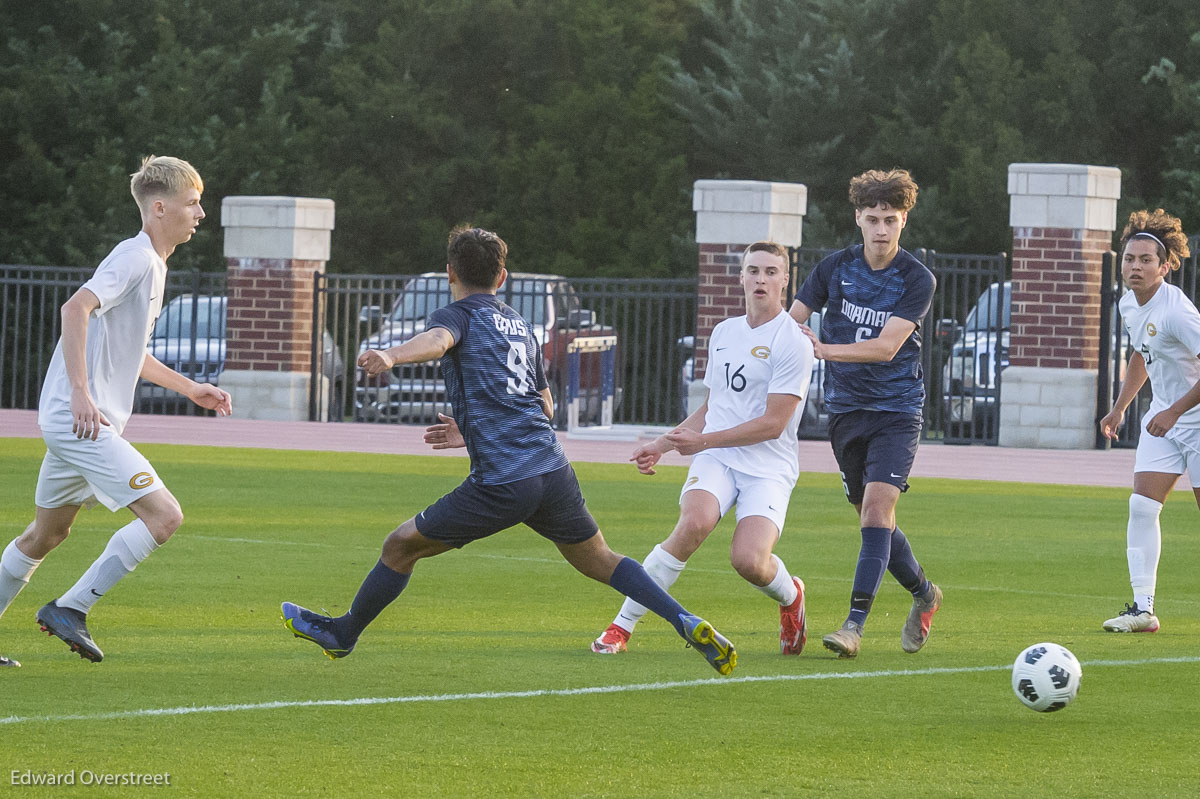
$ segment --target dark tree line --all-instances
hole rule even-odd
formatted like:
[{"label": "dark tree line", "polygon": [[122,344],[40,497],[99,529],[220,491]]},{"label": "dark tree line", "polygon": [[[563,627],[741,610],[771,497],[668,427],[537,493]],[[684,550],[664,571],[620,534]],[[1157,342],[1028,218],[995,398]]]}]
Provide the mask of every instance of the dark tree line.
[{"label": "dark tree line", "polygon": [[1200,9],[1192,2],[977,0],[403,0],[258,0],[66,0],[55,4],[0,0],[0,263],[92,265],[138,224],[125,178],[145,153],[176,154],[193,162],[205,176],[208,219],[195,240],[173,258],[172,267],[221,269],[220,198],[233,194],[289,194],[330,197],[338,203],[332,270],[343,272],[418,272],[440,265],[446,229],[462,220],[496,228],[510,241],[512,268],[582,275],[686,275],[695,271],[691,182],[710,177],[800,181],[810,186],[806,244],[838,244],[852,233],[844,189],[849,176],[868,167],[902,165],[911,168],[924,189],[908,240],[943,250],[994,251],[1008,249],[1006,168],[1013,161],[1059,161],[1119,166],[1124,172],[1122,209],[1161,204],[1184,218],[1189,232],[1200,232]]}]

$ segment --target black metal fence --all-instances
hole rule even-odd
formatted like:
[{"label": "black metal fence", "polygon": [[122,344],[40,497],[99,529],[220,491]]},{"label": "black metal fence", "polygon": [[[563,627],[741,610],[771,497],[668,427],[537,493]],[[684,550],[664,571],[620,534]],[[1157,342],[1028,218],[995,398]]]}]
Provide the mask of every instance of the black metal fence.
[{"label": "black metal fence", "polygon": [[[696,315],[696,284],[694,280],[593,279],[512,273],[498,295],[530,322],[542,347],[547,376],[559,410],[555,420],[565,426],[568,370],[567,345],[580,337],[616,337],[614,424],[665,425],[678,421],[686,400],[685,364],[690,355],[683,340],[693,332]],[[430,422],[448,408],[442,379],[436,362],[398,366],[380,378],[368,379],[355,366],[358,356],[367,349],[387,349],[421,332],[430,312],[452,301],[444,273],[428,273],[421,275],[317,275],[314,329],[332,337],[337,352],[344,353],[343,389],[328,404],[345,412],[329,417],[364,422]],[[585,352],[582,357],[580,385],[581,422],[600,420],[603,378],[601,353]],[[313,418],[324,418],[316,379],[310,406]],[[314,335],[314,377],[328,366],[318,351]]]},{"label": "black metal fence", "polygon": [[[1124,293],[1118,252],[1109,251],[1103,256],[1101,287],[1101,309],[1109,309],[1101,318],[1097,410],[1097,422],[1113,408],[1124,378],[1129,355],[1129,338],[1121,319],[1119,303]],[[1140,422],[1152,399],[1151,387],[1148,380],[1126,411],[1123,425],[1116,440],[1108,441],[1097,429],[1096,448],[1136,448],[1141,430]],[[1167,281],[1181,288],[1195,305],[1200,296],[1200,235],[1189,237],[1190,254],[1179,270],[1167,273]]]},{"label": "black metal fence", "polygon": [[[998,444],[1000,384],[1004,367],[1008,365],[1011,295],[1008,255],[943,254],[931,249],[918,248],[911,251],[938,279],[931,310],[922,325],[922,367],[926,390],[924,441],[936,440],[948,443],[971,443]],[[792,272],[789,287],[789,300],[817,262],[835,250],[819,248],[792,248],[791,255]],[[810,402],[822,402],[823,389],[811,397]]]},{"label": "black metal fence", "polygon": [[[60,308],[93,274],[94,268],[0,265],[0,407],[32,409],[37,407],[42,384],[60,333]],[[151,352],[170,367],[199,381],[216,382],[224,365],[225,273],[168,272],[163,307],[148,345]],[[176,394],[147,383],[139,383],[135,409],[143,413],[209,413]]]}]

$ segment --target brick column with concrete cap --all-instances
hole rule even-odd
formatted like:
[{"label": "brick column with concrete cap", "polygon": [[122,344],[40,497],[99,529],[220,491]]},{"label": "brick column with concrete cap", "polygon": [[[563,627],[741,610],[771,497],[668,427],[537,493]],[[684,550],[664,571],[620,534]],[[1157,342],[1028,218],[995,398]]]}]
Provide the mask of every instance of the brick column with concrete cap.
[{"label": "brick column with concrete cap", "polygon": [[693,410],[703,399],[705,390],[701,381],[706,369],[708,340],[715,325],[726,318],[744,312],[744,299],[739,280],[742,252],[753,242],[769,239],[787,247],[800,246],[802,223],[807,207],[807,188],[803,184],[757,181],[721,180],[699,180],[694,183],[693,209],[696,213],[696,240],[699,246],[699,278],[695,343],[695,381],[689,401],[689,410]]},{"label": "brick column with concrete cap", "polygon": [[224,250],[228,268],[226,365],[219,384],[232,394],[235,415],[244,418],[280,420],[308,420],[311,373],[312,329],[315,273],[324,272],[330,253],[331,232],[334,226],[334,201],[327,199],[267,196],[234,196],[223,199],[221,225],[225,229]]},{"label": "brick column with concrete cap", "polygon": [[1099,338],[1101,271],[1102,254],[1110,249],[1120,191],[1120,170],[1114,167],[1067,164],[1013,164],[1009,165],[1010,223],[1013,229],[1012,302],[1009,366],[1002,375],[999,438],[1000,446],[1081,449],[1094,447]]}]

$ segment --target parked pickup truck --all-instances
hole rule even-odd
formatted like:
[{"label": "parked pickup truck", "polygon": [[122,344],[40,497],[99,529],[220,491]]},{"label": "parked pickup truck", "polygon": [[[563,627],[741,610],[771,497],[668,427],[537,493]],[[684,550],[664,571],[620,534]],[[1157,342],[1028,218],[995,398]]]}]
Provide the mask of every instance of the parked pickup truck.
[{"label": "parked pickup truck", "polygon": [[1009,363],[1012,281],[992,282],[981,294],[961,327],[952,320],[939,321],[939,333],[952,339],[950,354],[944,367],[942,384],[944,405],[948,410],[947,421],[949,435],[957,437],[994,436],[999,419],[998,402],[1000,375]]},{"label": "parked pickup truck", "polygon": [[[498,297],[519,312],[530,324],[542,350],[544,365],[556,404],[556,422],[564,418],[568,372],[568,343],[581,336],[616,336],[615,329],[598,324],[595,312],[584,308],[568,279],[554,274],[511,273],[498,292]],[[437,360],[424,363],[398,365],[386,374],[370,379],[359,369],[355,395],[354,419],[362,421],[398,421],[420,423],[435,421],[437,413],[451,412]],[[386,315],[378,306],[364,306],[360,312],[359,320],[374,329],[362,343],[358,352],[395,346],[425,330],[429,314],[453,301],[445,272],[429,272],[409,279]],[[581,420],[598,415],[601,401],[601,360],[597,352],[582,353],[580,378]]]}]

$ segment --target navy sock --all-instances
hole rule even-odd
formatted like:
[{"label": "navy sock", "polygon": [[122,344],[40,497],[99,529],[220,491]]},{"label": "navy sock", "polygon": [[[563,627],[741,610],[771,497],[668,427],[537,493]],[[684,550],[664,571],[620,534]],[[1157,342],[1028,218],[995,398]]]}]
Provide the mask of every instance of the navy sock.
[{"label": "navy sock", "polygon": [[609,580],[609,585],[626,596],[664,618],[683,636],[684,632],[680,616],[688,612],[653,580],[645,571],[641,564],[629,557],[624,557],[615,569]]},{"label": "navy sock", "polygon": [[879,588],[887,565],[890,559],[891,530],[875,527],[861,527],[862,543],[853,583],[851,601],[851,608],[848,619],[860,625],[864,624]]},{"label": "navy sock", "polygon": [[407,585],[411,575],[399,573],[387,566],[380,560],[364,580],[354,599],[349,612],[338,619],[340,632],[345,636],[356,639],[367,626],[393,601],[397,598]]},{"label": "navy sock", "polygon": [[915,596],[922,596],[929,589],[929,582],[926,578],[923,569],[913,555],[906,537],[898,527],[891,532],[891,549],[888,570],[903,587],[911,592]]}]

